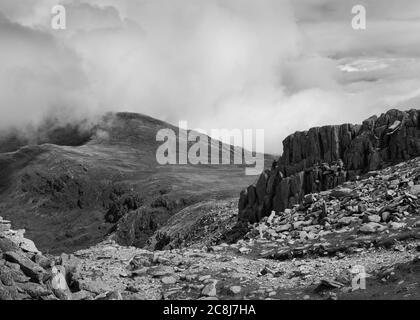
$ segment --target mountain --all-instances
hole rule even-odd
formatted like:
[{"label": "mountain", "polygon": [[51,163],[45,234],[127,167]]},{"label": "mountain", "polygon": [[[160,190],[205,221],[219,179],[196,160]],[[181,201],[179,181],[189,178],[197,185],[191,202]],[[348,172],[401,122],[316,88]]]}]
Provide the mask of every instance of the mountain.
[{"label": "mountain", "polygon": [[[1,155],[1,194],[2,214],[7,213],[12,219],[0,219],[0,300],[21,299],[55,300],[212,299],[301,299],[305,300],[344,299],[419,299],[418,280],[420,276],[420,195],[419,110],[405,112],[392,110],[376,118],[370,118],[361,125],[327,126],[293,134],[285,139],[283,155],[237,198],[236,189],[254,179],[243,175],[243,166],[158,166],[153,162],[156,145],[153,132],[168,124],[136,114],[109,114],[91,129],[92,134],[77,147],[48,144],[27,146]],[[46,240],[58,239],[57,244],[44,243],[45,252],[38,251],[37,244]],[[15,222],[28,225],[28,234],[15,229]],[[85,238],[72,237],[71,231],[78,231]],[[60,253],[61,248],[75,250],[72,254]],[[64,241],[59,237],[69,231]]]},{"label": "mountain", "polygon": [[[7,152],[0,153],[0,212],[3,217],[11,220],[16,228],[25,228],[28,237],[35,241],[41,250],[47,252],[69,252],[95,244],[112,234],[121,244],[141,246],[176,212],[192,204],[205,200],[235,197],[240,189],[252,182],[256,178],[245,174],[243,165],[160,165],[156,159],[156,151],[162,142],[156,141],[156,133],[162,129],[179,130],[172,125],[144,115],[129,113],[109,113],[90,126],[84,123],[55,127],[50,121],[30,134],[21,134],[17,131],[2,136],[0,149]],[[211,148],[221,147],[233,154],[234,148],[211,139]],[[177,149],[178,155],[185,151]],[[220,153],[220,159],[225,155]]]}]

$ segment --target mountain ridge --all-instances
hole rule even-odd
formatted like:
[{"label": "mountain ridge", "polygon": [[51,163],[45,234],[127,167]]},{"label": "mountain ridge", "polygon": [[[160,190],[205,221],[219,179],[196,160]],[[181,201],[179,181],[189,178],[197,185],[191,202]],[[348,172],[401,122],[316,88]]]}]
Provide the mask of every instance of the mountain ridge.
[{"label": "mountain ridge", "polygon": [[[238,189],[252,182],[254,178],[245,176],[245,167],[241,165],[209,166],[205,165],[173,165],[161,166],[156,161],[156,150],[161,142],[155,140],[158,129],[168,128],[177,131],[176,127],[151,117],[130,113],[109,113],[96,125],[92,127],[90,137],[85,143],[75,146],[58,145],[49,143],[21,147],[16,151],[0,154],[0,210],[5,218],[12,220],[17,227],[26,229],[28,236],[34,239],[43,251],[53,250],[55,252],[79,249],[101,241],[107,235],[115,230],[115,225],[125,215],[130,213],[130,224],[122,229],[145,228],[140,232],[133,232],[139,235],[133,238],[120,235],[119,239],[125,244],[142,246],[148,237],[175,212],[197,201],[236,196]],[[145,219],[152,219],[150,226],[142,224]]]},{"label": "mountain ridge", "polygon": [[257,182],[242,191],[239,202],[239,220],[253,223],[270,214],[272,210],[279,212],[300,202],[305,194],[327,190],[368,171],[376,170],[420,155],[420,110],[412,109],[406,112],[392,109],[378,117],[373,116],[364,121],[361,125],[353,125],[347,124],[312,128],[307,131],[293,133],[283,141],[283,154],[272,167],[261,174]]}]

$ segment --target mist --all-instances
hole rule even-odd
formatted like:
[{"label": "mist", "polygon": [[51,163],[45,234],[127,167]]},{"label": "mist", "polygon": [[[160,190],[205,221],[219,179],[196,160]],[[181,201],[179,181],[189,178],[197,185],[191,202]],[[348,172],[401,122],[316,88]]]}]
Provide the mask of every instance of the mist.
[{"label": "mist", "polygon": [[[52,115],[58,123],[69,123],[87,118],[92,120],[108,111],[140,112],[175,124],[184,119],[193,127],[208,130],[220,128],[265,129],[266,152],[280,153],[282,140],[290,133],[313,126],[361,121],[371,115],[395,107],[403,109],[415,108],[420,95],[418,34],[420,30],[419,1],[400,1],[398,7],[391,1],[357,1],[367,7],[368,28],[362,32],[351,29],[351,2],[319,0],[310,1],[248,0],[182,0],[168,1],[160,0],[52,1],[0,0],[0,130],[16,127],[36,126]],[[67,30],[53,30],[50,26],[52,5],[63,3],[67,12]]]}]

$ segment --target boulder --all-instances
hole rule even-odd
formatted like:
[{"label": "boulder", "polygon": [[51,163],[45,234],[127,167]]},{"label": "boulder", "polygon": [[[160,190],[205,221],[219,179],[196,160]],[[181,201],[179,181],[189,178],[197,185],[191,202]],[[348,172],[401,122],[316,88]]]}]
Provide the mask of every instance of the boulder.
[{"label": "boulder", "polygon": [[352,194],[352,190],[348,188],[336,188],[330,192],[330,196],[336,198],[341,199],[346,197],[350,197]]},{"label": "boulder", "polygon": [[420,185],[415,185],[411,187],[410,192],[412,194],[415,196],[420,196]]},{"label": "boulder", "polygon": [[217,295],[216,282],[212,282],[212,283],[206,285],[203,289],[201,293],[204,296],[212,297],[216,297]]},{"label": "boulder", "polygon": [[229,289],[232,294],[235,295],[239,294],[241,292],[242,288],[239,286],[231,286]]},{"label": "boulder", "polygon": [[281,225],[277,227],[276,227],[275,231],[277,232],[281,232],[290,231],[288,230],[292,229],[292,225],[288,223],[287,224]]},{"label": "boulder", "polygon": [[4,237],[3,239],[0,235],[0,253],[9,252],[7,251],[13,252],[20,251],[19,246],[14,242],[8,238]]},{"label": "boulder", "polygon": [[398,230],[403,228],[407,225],[405,223],[391,222],[389,223],[390,229],[394,230]]},{"label": "boulder", "polygon": [[368,215],[366,219],[367,219],[367,222],[374,222],[379,223],[381,220],[381,216],[377,215]]},{"label": "boulder", "polygon": [[171,276],[166,276],[161,279],[161,281],[162,283],[167,285],[172,284],[173,284],[177,283],[177,279],[175,277]]},{"label": "boulder", "polygon": [[37,264],[32,261],[22,253],[10,251],[3,254],[4,260],[18,264],[25,275],[29,277],[36,282],[41,282],[46,274],[45,270]]},{"label": "boulder", "polygon": [[22,291],[29,295],[32,299],[41,299],[52,294],[52,291],[48,289],[44,286],[40,284],[31,282],[26,282],[28,283],[21,283],[17,284],[17,287]]},{"label": "boulder", "polygon": [[360,229],[359,228],[360,232],[369,234],[370,233],[374,233],[383,231],[387,229],[387,227],[375,222],[370,222],[366,224],[364,224]]}]

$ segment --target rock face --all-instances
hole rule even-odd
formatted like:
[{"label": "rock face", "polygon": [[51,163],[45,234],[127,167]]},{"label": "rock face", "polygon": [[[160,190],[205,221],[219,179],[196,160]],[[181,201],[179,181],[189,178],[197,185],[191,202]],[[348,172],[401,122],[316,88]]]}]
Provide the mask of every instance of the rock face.
[{"label": "rock face", "polygon": [[4,220],[0,216],[0,226],[3,226],[0,230],[0,300],[31,299],[57,299],[48,286],[49,274],[38,262],[45,259],[41,259],[41,255],[31,241],[23,237],[24,230],[16,231],[10,229],[9,221]]},{"label": "rock face", "polygon": [[11,230],[9,221],[0,219],[0,300],[68,300],[72,299],[72,294],[67,284],[67,279],[73,281],[76,273],[71,263],[75,261],[63,254],[59,260],[52,256],[42,254],[36,247],[32,241],[24,237],[25,230]]},{"label": "rock face", "polygon": [[262,173],[257,182],[241,192],[239,203],[239,221],[254,223],[269,215],[272,211],[281,212],[301,202],[306,194],[328,190],[354,178],[358,175],[383,168],[396,163],[410,159],[420,155],[420,110],[410,110],[405,112],[393,109],[378,117],[374,116],[364,121],[362,125],[354,125],[348,124],[313,128],[305,132],[297,132],[287,137],[283,142],[283,154],[278,161],[274,163],[271,169]]},{"label": "rock face", "polygon": [[398,245],[408,239],[420,240],[419,226],[420,198],[411,191],[416,190],[419,184],[420,170],[420,157],[373,172],[369,176],[345,182],[343,185],[327,191],[307,195],[301,204],[278,214],[272,214],[268,217],[262,218],[260,222],[253,225],[244,239],[249,239],[250,244],[242,247],[242,251],[254,251],[257,247],[259,252],[267,252],[262,256],[280,260],[284,260],[296,257],[308,257],[312,255],[340,255],[344,253],[350,254],[362,247],[369,247],[373,246],[391,248],[397,251],[401,249]]}]

